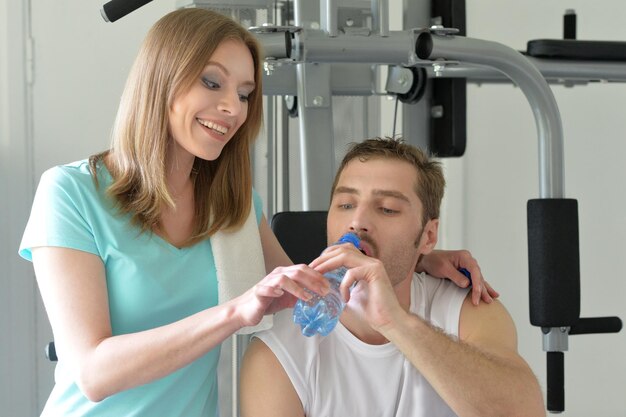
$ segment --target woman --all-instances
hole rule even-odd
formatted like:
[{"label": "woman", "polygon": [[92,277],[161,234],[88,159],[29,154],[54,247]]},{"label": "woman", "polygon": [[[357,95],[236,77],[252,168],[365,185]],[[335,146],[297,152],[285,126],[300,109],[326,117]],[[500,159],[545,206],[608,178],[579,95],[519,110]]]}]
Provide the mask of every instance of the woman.
[{"label": "woman", "polygon": [[[202,9],[180,9],[161,18],[148,33],[128,78],[116,118],[111,149],[86,160],[50,169],[42,176],[20,250],[22,256],[33,261],[39,287],[52,327],[59,360],[55,376],[56,384],[42,415],[98,416],[103,415],[188,416],[217,415],[217,366],[220,343],[240,329],[257,325],[264,316],[294,305],[296,298],[309,298],[305,288],[325,294],[329,285],[319,273],[304,265],[293,266],[280,246],[262,214],[260,198],[252,190],[249,149],[260,128],[262,113],[259,45],[247,31],[227,17]],[[430,262],[450,267],[450,261],[440,257]],[[470,256],[467,267],[478,270]]]}]

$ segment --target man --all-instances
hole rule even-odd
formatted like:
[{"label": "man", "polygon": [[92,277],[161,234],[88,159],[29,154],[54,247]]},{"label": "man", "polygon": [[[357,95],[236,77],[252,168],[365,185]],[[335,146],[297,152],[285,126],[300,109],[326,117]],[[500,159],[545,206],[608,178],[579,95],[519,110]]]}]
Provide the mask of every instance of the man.
[{"label": "man", "polygon": [[353,231],[361,237],[364,254],[347,244],[328,247],[310,266],[324,273],[343,265],[350,268],[341,285],[342,294],[348,302],[337,326],[328,336],[304,337],[291,319],[291,309],[276,315],[274,329],[255,335],[245,356],[241,376],[241,408],[243,417],[258,416],[536,416],[545,415],[542,395],[535,376],[517,352],[515,326],[502,304],[496,300],[473,307],[468,291],[448,281],[413,272],[421,256],[432,251],[437,241],[439,210],[445,183],[440,165],[430,160],[418,149],[395,140],[373,139],[353,146],[342,161],[333,185],[327,225],[328,242],[335,242],[344,232]]}]

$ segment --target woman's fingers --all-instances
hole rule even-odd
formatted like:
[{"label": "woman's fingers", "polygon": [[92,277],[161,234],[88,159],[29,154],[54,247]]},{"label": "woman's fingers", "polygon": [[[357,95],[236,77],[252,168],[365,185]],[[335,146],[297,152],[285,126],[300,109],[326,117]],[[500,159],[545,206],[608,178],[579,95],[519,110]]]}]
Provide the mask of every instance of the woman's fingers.
[{"label": "woman's fingers", "polygon": [[282,288],[265,285],[257,285],[255,289],[256,294],[263,297],[279,297],[283,295],[284,294],[284,290]]},{"label": "woman's fingers", "polygon": [[[305,265],[293,265],[293,266],[277,268],[269,275],[262,280],[258,285],[271,287],[278,290],[289,293],[300,299],[307,301],[312,297],[310,291],[322,295],[326,295],[330,288],[327,280],[320,273]],[[274,294],[279,294],[275,291]]]},{"label": "woman's fingers", "polygon": [[496,298],[499,297],[500,294],[495,290],[492,288],[490,284],[483,280],[486,290],[483,294],[483,300],[486,294],[492,298]]},{"label": "woman's fingers", "polygon": [[451,265],[450,264],[449,272],[445,274],[446,276],[458,286],[462,288],[466,288],[470,285],[471,281],[461,272],[455,268]]}]

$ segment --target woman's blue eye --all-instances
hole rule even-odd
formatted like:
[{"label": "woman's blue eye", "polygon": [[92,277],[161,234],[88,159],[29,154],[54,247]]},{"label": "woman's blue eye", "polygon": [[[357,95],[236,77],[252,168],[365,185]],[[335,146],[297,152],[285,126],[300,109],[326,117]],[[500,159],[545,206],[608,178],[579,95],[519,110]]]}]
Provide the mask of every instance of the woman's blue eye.
[{"label": "woman's blue eye", "polygon": [[249,96],[248,95],[240,94],[239,97],[240,101],[245,102],[247,102],[249,100]]},{"label": "woman's blue eye", "polygon": [[220,88],[220,85],[216,82],[210,80],[206,78],[203,78],[202,80],[205,85],[210,89],[216,89]]}]

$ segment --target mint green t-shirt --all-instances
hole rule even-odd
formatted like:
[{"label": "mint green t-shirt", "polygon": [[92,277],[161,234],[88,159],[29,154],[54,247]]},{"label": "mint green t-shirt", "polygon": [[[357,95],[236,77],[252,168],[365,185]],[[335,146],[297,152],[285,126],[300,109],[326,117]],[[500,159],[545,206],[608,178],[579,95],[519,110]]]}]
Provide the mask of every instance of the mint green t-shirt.
[{"label": "mint green t-shirt", "polygon": [[[99,187],[95,186],[87,160],[49,169],[42,175],[34,200],[30,217],[18,252],[24,259],[31,260],[31,248],[45,246],[72,248],[98,255],[104,263],[113,335],[137,332],[168,324],[218,304],[217,281],[212,249],[209,238],[190,247],[178,249],[157,235],[145,232],[130,223],[130,216],[120,215],[105,191],[112,179],[105,166],[100,165],[97,172]],[[167,376],[147,384],[115,394],[98,403],[91,402],[83,395],[73,380],[62,357],[58,362],[55,372],[55,385],[43,411],[43,416],[218,416],[217,369],[220,348],[217,347],[187,366]],[[260,197],[253,191],[255,210],[258,224],[262,213]]]}]

